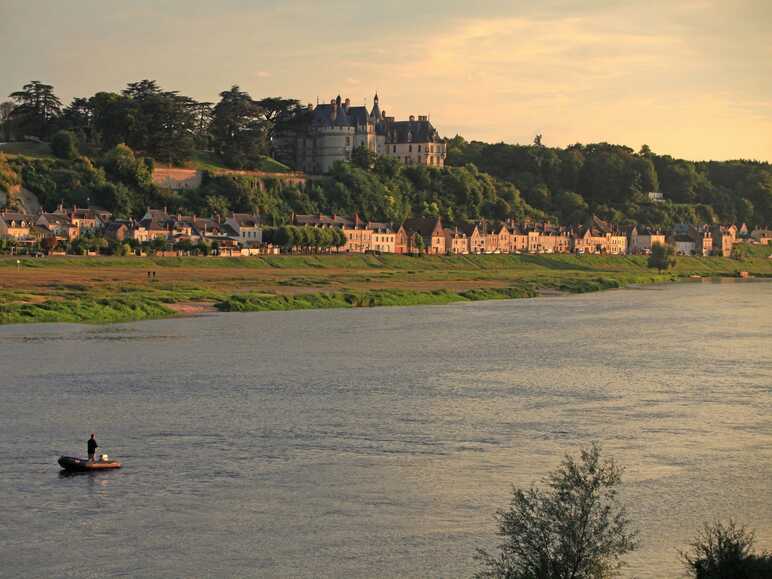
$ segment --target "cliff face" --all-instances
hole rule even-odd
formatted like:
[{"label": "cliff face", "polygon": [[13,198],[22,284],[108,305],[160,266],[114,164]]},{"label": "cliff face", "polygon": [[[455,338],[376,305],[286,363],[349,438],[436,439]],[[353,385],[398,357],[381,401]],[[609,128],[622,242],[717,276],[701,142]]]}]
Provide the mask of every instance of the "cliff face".
[{"label": "cliff face", "polygon": [[35,194],[24,188],[19,185],[9,187],[9,191],[0,191],[0,208],[13,205],[20,211],[27,214],[34,215],[38,214],[41,210],[41,206],[38,199]]}]

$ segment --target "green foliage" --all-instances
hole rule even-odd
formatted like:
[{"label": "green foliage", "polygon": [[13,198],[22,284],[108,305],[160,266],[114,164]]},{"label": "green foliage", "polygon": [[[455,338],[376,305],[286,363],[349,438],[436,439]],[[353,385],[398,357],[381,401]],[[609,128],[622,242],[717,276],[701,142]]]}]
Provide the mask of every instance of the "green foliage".
[{"label": "green foliage", "polygon": [[[693,162],[656,155],[645,145],[638,154],[626,147],[604,143],[584,145],[576,144],[563,149],[534,145],[487,144],[479,142],[467,142],[459,136],[449,141],[447,164],[461,167],[472,163],[484,171],[517,187],[531,206],[556,215],[563,221],[570,223],[590,211],[621,224],[635,222],[645,225],[668,227],[675,223],[724,222],[746,222],[750,224],[772,223],[772,168],[771,164],[751,161]],[[652,203],[645,194],[651,191],[663,191],[666,198],[666,203]]]},{"label": "green foliage", "polygon": [[77,138],[73,132],[64,130],[59,130],[53,137],[50,144],[51,150],[57,158],[70,160],[75,159],[79,154]]},{"label": "green foliage", "polygon": [[580,461],[566,455],[562,465],[545,479],[543,488],[515,489],[509,509],[497,511],[498,533],[503,539],[496,557],[480,549],[478,557],[483,565],[476,577],[485,578],[528,579],[541,578],[603,579],[614,576],[622,564],[621,557],[636,548],[636,534],[617,496],[623,470],[611,460],[601,460],[600,448],[594,444],[590,449],[582,451]]},{"label": "green foliage", "polygon": [[675,266],[676,262],[673,256],[673,249],[670,245],[654,244],[651,250],[651,254],[648,259],[647,264],[649,268],[655,268],[660,272],[661,272]]},{"label": "green foliage", "polygon": [[235,84],[230,90],[220,93],[221,100],[213,109],[211,132],[214,149],[223,162],[228,166],[234,168],[252,168],[255,159],[268,151],[268,133],[262,117],[262,108],[247,93],[240,90]]},{"label": "green foliage", "polygon": [[682,559],[691,577],[695,579],[763,579],[772,576],[772,553],[756,554],[752,552],[754,537],[752,532],[738,526],[731,520],[726,524],[719,522],[710,525],[706,524],[692,543],[690,552],[682,552]]},{"label": "green foliage", "polygon": [[5,191],[7,192],[11,189],[20,184],[21,180],[14,168],[9,165],[8,160],[4,154],[0,152],[0,191]]},{"label": "green foliage", "polygon": [[61,111],[61,102],[55,94],[53,86],[37,81],[31,81],[23,86],[21,90],[13,92],[9,95],[16,105],[10,112],[8,120],[12,123],[16,132],[22,136],[29,135],[44,139],[48,137],[53,131],[55,122]]}]

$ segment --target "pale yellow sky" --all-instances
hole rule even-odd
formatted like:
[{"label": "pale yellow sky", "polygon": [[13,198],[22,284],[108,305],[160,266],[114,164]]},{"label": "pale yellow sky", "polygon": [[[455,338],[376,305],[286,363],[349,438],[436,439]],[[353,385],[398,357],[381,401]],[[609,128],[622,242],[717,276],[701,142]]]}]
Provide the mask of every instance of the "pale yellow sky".
[{"label": "pale yellow sky", "polygon": [[364,0],[224,0],[206,3],[184,0],[120,2],[116,0],[0,0],[0,95],[6,95],[31,79],[53,83],[63,101],[103,90],[120,90],[127,82],[148,78],[198,99],[212,101],[234,82],[255,97],[283,95],[309,102],[326,101],[340,93],[358,104],[378,90],[383,108],[393,115],[428,114],[443,135],[461,134],[468,139],[528,143],[539,132],[548,146],[607,141],[638,148],[645,142],[657,152],[693,159],[756,158],[772,162],[772,0],[625,0],[461,1],[443,0],[371,2]]}]

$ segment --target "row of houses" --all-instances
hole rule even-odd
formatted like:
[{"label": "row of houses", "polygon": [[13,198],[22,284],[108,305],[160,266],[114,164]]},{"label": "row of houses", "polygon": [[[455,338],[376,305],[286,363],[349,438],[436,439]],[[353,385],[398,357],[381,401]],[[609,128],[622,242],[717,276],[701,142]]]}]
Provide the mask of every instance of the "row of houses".
[{"label": "row of houses", "polygon": [[293,215],[292,223],[299,226],[324,227],[336,227],[342,229],[347,242],[340,251],[409,254],[422,252],[435,255],[456,254],[537,253],[565,253],[621,255],[648,255],[655,244],[672,245],[676,254],[704,256],[714,255],[731,256],[733,244],[747,240],[767,245],[772,238],[772,232],[764,228],[750,232],[745,225],[738,226],[678,225],[670,232],[638,226],[623,230],[595,216],[584,225],[573,227],[556,225],[546,222],[533,222],[517,223],[511,220],[496,224],[485,221],[454,226],[444,226],[440,218],[422,218],[408,219],[399,226],[378,222],[363,221],[356,215],[352,218],[333,215]]},{"label": "row of houses", "polygon": [[[678,255],[731,255],[734,244],[746,239],[765,244],[770,243],[772,233],[766,229],[749,230],[745,225],[738,226],[679,225],[667,232],[638,226],[623,230],[596,217],[579,226],[562,226],[544,222],[516,222],[512,220],[501,223],[483,221],[447,227],[440,218],[411,218],[399,225],[362,220],[357,213],[353,217],[319,214],[292,214],[290,222],[299,227],[334,228],[342,231],[345,242],[335,251],[351,253],[444,254],[558,253],[625,255],[646,255],[657,244],[672,246]],[[182,242],[215,244],[226,256],[278,251],[264,244],[261,220],[257,214],[233,213],[224,219],[170,213],[165,209],[148,209],[139,220],[113,219],[111,213],[95,207],[66,209],[61,205],[56,211],[32,216],[10,211],[0,211],[0,238],[10,238],[19,243],[34,244],[46,238],[69,243],[85,234],[97,235],[119,242],[132,240],[140,244],[160,240],[172,245]]]},{"label": "row of houses", "polygon": [[134,241],[140,244],[160,240],[172,244],[185,241],[195,244],[201,242],[211,245],[215,242],[227,254],[242,254],[242,249],[257,248],[262,245],[262,228],[259,216],[245,213],[234,213],[225,219],[168,213],[167,209],[150,209],[138,220],[113,219],[110,212],[95,207],[85,208],[65,208],[61,205],[55,212],[43,212],[35,216],[14,211],[0,210],[0,238],[11,239],[18,245],[34,245],[46,239],[52,239],[62,243],[72,242],[80,237],[88,235],[100,236],[118,242]]}]

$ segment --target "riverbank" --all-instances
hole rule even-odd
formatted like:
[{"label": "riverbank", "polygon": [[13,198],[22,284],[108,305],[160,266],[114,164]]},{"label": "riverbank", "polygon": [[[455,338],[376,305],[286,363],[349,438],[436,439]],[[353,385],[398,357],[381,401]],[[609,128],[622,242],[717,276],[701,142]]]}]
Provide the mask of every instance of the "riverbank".
[{"label": "riverbank", "polygon": [[744,259],[681,257],[671,271],[661,274],[648,268],[644,257],[548,255],[505,255],[430,257],[341,255],[337,256],[270,256],[259,258],[138,258],[60,257],[33,259],[0,258],[0,323],[61,322],[117,322],[196,314],[208,311],[255,311],[441,304],[463,301],[524,298],[558,293],[580,293],[695,277],[737,276],[743,270],[754,276],[772,277],[772,260],[754,256]]}]

